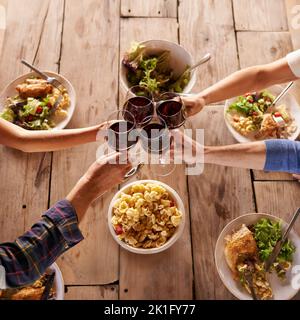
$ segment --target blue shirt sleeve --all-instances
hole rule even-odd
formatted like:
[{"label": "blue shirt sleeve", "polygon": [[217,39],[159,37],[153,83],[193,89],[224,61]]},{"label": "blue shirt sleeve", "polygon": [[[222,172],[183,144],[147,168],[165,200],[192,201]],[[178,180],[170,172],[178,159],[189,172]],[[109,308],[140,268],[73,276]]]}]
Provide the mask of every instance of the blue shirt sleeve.
[{"label": "blue shirt sleeve", "polygon": [[278,140],[265,140],[266,150],[266,160],[264,168],[265,171],[276,171],[281,172],[296,173],[294,174],[300,173],[300,142],[296,141],[287,140],[283,140],[278,139]]}]

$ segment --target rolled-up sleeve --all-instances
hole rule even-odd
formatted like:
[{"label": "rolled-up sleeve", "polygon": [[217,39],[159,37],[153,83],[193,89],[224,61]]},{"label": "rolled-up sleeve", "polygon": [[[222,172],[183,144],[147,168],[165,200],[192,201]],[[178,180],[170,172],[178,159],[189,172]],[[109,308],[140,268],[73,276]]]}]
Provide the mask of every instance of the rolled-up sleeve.
[{"label": "rolled-up sleeve", "polygon": [[294,51],[288,54],[286,57],[288,63],[290,68],[295,76],[299,78],[300,78],[300,49],[295,51]]},{"label": "rolled-up sleeve", "polygon": [[80,242],[83,238],[78,226],[78,222],[76,213],[71,203],[66,200],[62,200],[57,203],[46,212],[38,222],[31,227],[31,229],[11,243],[4,243],[0,245],[0,264],[4,267],[6,275],[6,284],[10,287],[16,287],[25,285],[31,283],[40,277],[53,262],[62,254],[67,250]]},{"label": "rolled-up sleeve", "polygon": [[266,148],[266,160],[264,168],[265,171],[273,171],[293,173],[300,173],[300,142],[296,141],[285,140],[276,140],[265,140]]}]

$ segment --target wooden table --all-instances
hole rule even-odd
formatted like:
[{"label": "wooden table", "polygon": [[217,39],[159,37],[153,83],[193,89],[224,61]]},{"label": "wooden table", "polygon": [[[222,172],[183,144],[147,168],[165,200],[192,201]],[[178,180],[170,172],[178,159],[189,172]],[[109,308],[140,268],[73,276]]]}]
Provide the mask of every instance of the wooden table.
[{"label": "wooden table", "polygon": [[[0,28],[0,47],[2,51],[0,62],[0,88],[27,69],[18,61],[23,57],[41,68],[60,72],[72,82],[77,92],[77,108],[69,127],[81,127],[103,122],[110,113],[118,108],[123,98],[118,81],[120,56],[130,45],[132,40],[165,39],[180,43],[197,59],[209,51],[214,58],[204,67],[199,68],[195,92],[205,88],[240,68],[277,59],[299,46],[300,31],[289,26],[296,13],[292,10],[299,0],[141,0],[0,0],[0,13],[6,8],[6,30]],[[223,227],[233,218],[248,212],[268,212],[283,217],[289,216],[300,203],[300,185],[287,174],[275,174],[207,165],[201,176],[185,176],[183,167],[178,167],[173,175],[162,180],[176,189],[184,201],[188,217],[183,236],[174,246],[165,252],[152,256],[138,256],[119,249],[109,233],[106,221],[106,212],[109,201],[116,190],[112,190],[90,208],[82,224],[85,240],[58,260],[58,264],[62,270],[66,286],[66,299],[233,299],[232,295],[224,287],[217,274],[213,256],[216,239]],[[41,185],[36,189],[34,182],[42,154],[27,154],[0,146],[0,174],[2,182],[0,186],[0,241],[10,241],[30,227],[49,206],[64,197],[88,167],[95,159],[95,151],[98,145],[94,143],[59,152],[48,153],[44,162]],[[222,105],[207,106],[193,121],[195,128],[205,128],[205,145],[221,145],[235,143],[224,124]],[[149,169],[136,178],[155,178]]]}]

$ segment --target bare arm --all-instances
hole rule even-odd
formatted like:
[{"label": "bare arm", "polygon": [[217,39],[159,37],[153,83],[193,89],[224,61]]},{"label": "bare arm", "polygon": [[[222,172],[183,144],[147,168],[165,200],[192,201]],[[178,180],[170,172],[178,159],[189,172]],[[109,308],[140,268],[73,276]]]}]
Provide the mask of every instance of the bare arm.
[{"label": "bare arm", "polygon": [[207,163],[220,165],[234,167],[253,169],[259,170],[263,170],[265,165],[266,159],[266,147],[263,141],[255,142],[223,146],[209,146],[204,148],[204,162]]},{"label": "bare arm", "polygon": [[250,67],[236,72],[208,88],[199,93],[193,97],[185,98],[184,100],[188,110],[189,115],[193,115],[200,111],[206,105],[224,100],[236,96],[244,94],[250,91],[257,91],[273,85],[290,81],[297,79],[290,68],[286,58],[284,58],[269,64]]},{"label": "bare arm", "polygon": [[0,118],[0,144],[27,152],[36,152],[53,151],[72,147],[78,145],[96,141],[96,137],[99,130],[107,128],[105,123],[91,127],[75,129],[54,130],[48,131],[30,131],[26,130]]}]

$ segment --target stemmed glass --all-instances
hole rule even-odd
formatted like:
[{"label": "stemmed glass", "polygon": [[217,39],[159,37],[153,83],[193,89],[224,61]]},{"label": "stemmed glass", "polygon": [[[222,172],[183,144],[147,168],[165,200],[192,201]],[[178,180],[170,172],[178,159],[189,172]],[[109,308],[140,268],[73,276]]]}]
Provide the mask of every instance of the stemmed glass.
[{"label": "stemmed glass", "polygon": [[172,173],[175,168],[175,164],[170,162],[168,155],[168,151],[170,151],[171,144],[169,131],[166,122],[161,118],[157,116],[151,116],[151,119],[145,119],[147,124],[144,125],[140,133],[140,142],[144,150],[149,154],[152,167],[157,176],[166,176]]},{"label": "stemmed glass", "polygon": [[126,97],[126,101],[122,109],[131,113],[134,117],[136,122],[136,126],[140,128],[146,124],[146,118],[148,122],[151,121],[152,116],[154,112],[154,106],[152,93],[145,87],[137,85],[130,88],[127,92]]},{"label": "stemmed glass", "polygon": [[171,92],[167,92],[162,94],[158,97],[158,101],[156,105],[156,109],[157,115],[163,119],[166,123],[169,129],[175,129],[183,126],[186,120],[186,112],[184,104],[181,98],[178,94]]}]

